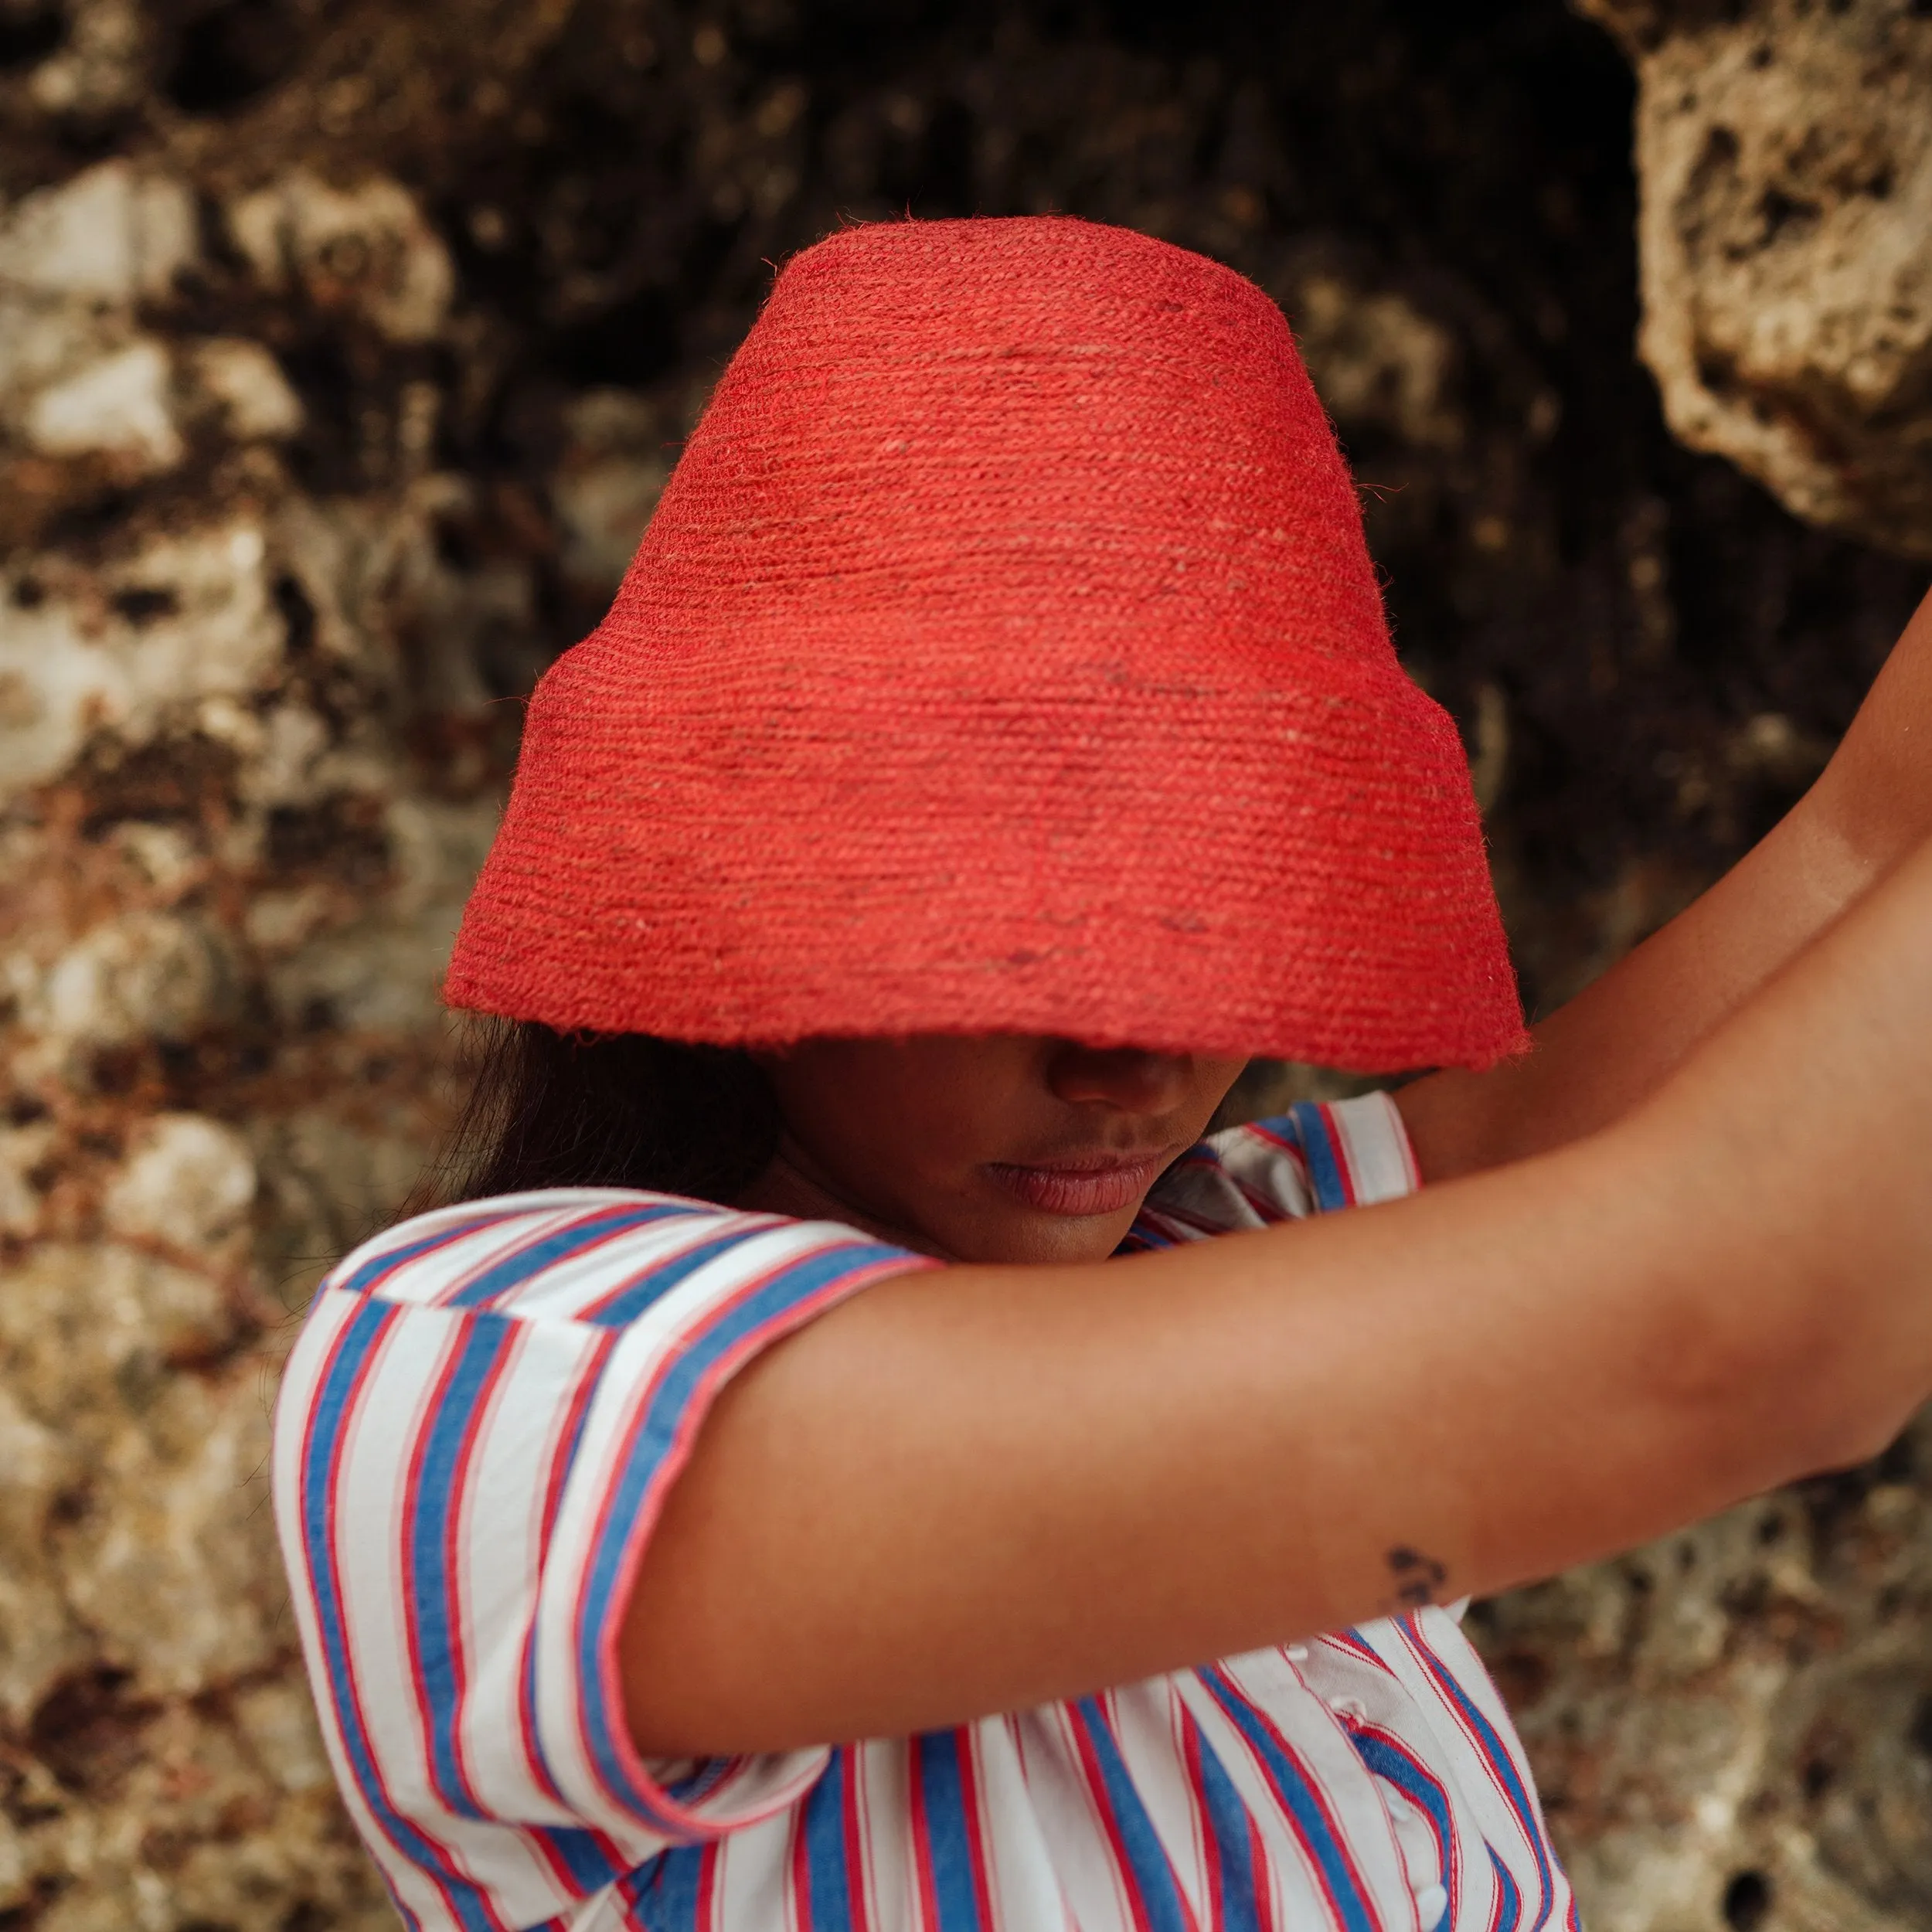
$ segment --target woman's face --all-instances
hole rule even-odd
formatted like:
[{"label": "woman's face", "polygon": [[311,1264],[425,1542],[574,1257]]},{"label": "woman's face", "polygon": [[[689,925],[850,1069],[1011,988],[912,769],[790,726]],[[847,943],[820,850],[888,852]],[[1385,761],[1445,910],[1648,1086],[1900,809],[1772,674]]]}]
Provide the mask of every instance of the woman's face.
[{"label": "woman's face", "polygon": [[1093,1048],[1046,1036],[916,1036],[900,1040],[814,1039],[758,1056],[776,1090],[784,1131],[778,1157],[742,1203],[802,1216],[852,1220],[903,1244],[962,1262],[1042,1262],[1104,1259],[1119,1243],[1160,1172],[1198,1139],[1243,1064],[1242,1060]]}]

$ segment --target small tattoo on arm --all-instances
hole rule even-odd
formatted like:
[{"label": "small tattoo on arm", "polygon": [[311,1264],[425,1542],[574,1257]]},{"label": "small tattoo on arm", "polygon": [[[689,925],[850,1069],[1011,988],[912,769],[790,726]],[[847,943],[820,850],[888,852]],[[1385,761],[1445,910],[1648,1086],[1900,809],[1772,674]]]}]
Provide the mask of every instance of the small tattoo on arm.
[{"label": "small tattoo on arm", "polygon": [[1439,1600],[1437,1594],[1448,1577],[1445,1565],[1408,1545],[1397,1545],[1388,1551],[1386,1561],[1395,1583],[1396,1601],[1411,1610],[1430,1605]]}]

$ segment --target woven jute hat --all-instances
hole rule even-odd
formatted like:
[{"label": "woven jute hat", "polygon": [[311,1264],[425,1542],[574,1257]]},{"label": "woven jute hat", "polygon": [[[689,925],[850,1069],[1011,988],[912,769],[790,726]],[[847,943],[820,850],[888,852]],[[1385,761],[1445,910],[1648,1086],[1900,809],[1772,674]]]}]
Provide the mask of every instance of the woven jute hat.
[{"label": "woven jute hat", "polygon": [[840,232],[790,262],[693,433],[606,620],[537,686],[508,811],[463,920],[445,990],[451,1004],[556,1026],[730,1044],[830,1036],[1011,1030],[1177,1051],[1268,1054],[1367,1070],[1492,1062],[1522,1044],[1522,1022],[1458,734],[1395,660],[1350,479],[1280,311],[1226,267],[1131,231],[1045,217],[872,224]]}]

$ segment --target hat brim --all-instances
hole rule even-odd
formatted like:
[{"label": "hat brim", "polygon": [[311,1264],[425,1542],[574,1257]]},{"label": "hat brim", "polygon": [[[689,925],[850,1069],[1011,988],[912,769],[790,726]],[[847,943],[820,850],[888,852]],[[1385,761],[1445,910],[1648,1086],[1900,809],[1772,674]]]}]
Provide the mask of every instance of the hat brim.
[{"label": "hat brim", "polygon": [[895,639],[888,676],[848,675],[836,703],[807,666],[789,690],[771,649],[680,650],[646,683],[626,642],[597,635],[559,662],[533,700],[525,756],[543,762],[546,784],[517,791],[462,927],[444,992],[451,1005],[573,1028],[741,1046],[825,1035],[1016,1032],[1180,1052],[1268,1055],[1369,1071],[1491,1064],[1526,1044],[1462,751],[1452,720],[1397,669],[1308,653],[1305,678],[1278,658],[1265,692],[1240,677],[1151,685],[1104,661],[1030,691],[1008,663],[996,702],[960,677],[960,651]]}]

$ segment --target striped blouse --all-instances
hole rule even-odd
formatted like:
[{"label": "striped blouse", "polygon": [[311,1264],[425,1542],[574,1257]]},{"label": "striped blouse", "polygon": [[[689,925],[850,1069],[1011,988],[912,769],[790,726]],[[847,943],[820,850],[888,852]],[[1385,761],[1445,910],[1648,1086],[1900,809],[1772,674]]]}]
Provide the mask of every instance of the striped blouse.
[{"label": "striped blouse", "polygon": [[[945,1731],[757,1756],[672,1762],[641,1759],[628,1738],[614,1652],[617,1615],[664,1498],[719,1387],[762,1348],[871,1282],[930,1262],[853,1231],[631,1190],[570,1189],[461,1204],[392,1228],[347,1257],[321,1288],[287,1365],[276,1413],[275,1506],[303,1646],[331,1758],[349,1808],[410,1927],[586,1932],[1202,1932],[1228,1927],[1285,1932],[1474,1932],[1575,1926],[1574,1909],[1507,1714],[1452,1614],[1435,1607]],[[1164,1175],[1124,1245],[1154,1247],[1405,1194],[1416,1175],[1393,1104],[1375,1094],[1213,1136]]]}]

